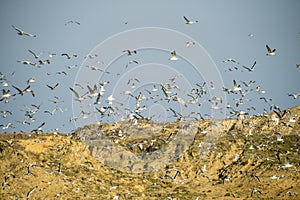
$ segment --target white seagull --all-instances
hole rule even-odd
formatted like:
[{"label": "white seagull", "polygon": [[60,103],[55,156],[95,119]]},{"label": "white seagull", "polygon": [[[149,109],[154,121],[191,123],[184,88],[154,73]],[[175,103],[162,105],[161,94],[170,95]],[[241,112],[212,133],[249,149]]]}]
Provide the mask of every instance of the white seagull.
[{"label": "white seagull", "polygon": [[74,94],[76,98],[75,100],[81,102],[86,98],[84,96],[89,93],[87,92],[84,94],[80,96],[78,92],[76,92],[73,88],[69,88]]},{"label": "white seagull", "polygon": [[271,50],[271,48],[267,45],[266,44],[267,51],[267,55],[270,56],[274,56],[276,53],[275,54],[276,50],[276,49]]},{"label": "white seagull", "polygon": [[24,35],[32,37],[36,37],[36,35],[31,34],[24,31],[17,27],[13,25],[11,26],[16,30],[18,35]]},{"label": "white seagull", "polygon": [[171,57],[168,59],[173,61],[178,60],[177,56],[176,55],[176,51],[175,50],[171,52]]},{"label": "white seagull", "polygon": [[186,24],[194,24],[199,22],[196,20],[192,21],[187,18],[188,17],[183,16],[183,17],[186,22]]},{"label": "white seagull", "polygon": [[254,70],[255,64],[256,66],[256,60],[250,68],[249,68],[245,66],[241,66],[246,69],[250,72],[253,72]]}]

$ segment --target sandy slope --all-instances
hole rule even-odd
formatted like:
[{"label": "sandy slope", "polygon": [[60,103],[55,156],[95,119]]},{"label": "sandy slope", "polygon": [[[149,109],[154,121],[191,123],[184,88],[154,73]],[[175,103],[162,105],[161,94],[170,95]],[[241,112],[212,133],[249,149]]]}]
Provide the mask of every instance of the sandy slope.
[{"label": "sandy slope", "polygon": [[[99,149],[92,146],[84,145],[81,140],[83,136],[90,135],[96,130],[110,139],[116,145],[129,152],[139,155],[164,149],[168,143],[178,135],[179,123],[159,123],[141,122],[137,125],[132,125],[128,122],[113,124],[92,125],[79,130],[75,133],[66,135],[47,133],[32,135],[22,133],[6,134],[0,134],[0,181],[2,185],[0,192],[1,199],[55,199],[111,199],[119,197],[119,199],[231,199],[236,198],[247,199],[251,198],[272,199],[300,199],[300,193],[300,117],[300,106],[291,109],[276,125],[276,121],[272,120],[273,112],[267,116],[254,116],[245,120],[229,119],[219,122],[213,122],[205,121],[193,122],[197,127],[196,135],[186,151],[172,162],[160,169],[154,168],[143,173],[135,173],[139,170],[148,166],[131,166],[131,161],[125,158],[122,167],[128,171],[120,171],[105,165],[98,159],[94,157]],[[148,138],[129,136],[130,131],[138,130],[145,133],[150,126],[155,128],[151,136],[145,134]],[[278,141],[275,132],[280,132],[283,136],[283,141]],[[290,161],[291,166],[285,165],[286,156]],[[145,141],[142,146],[137,144]],[[296,121],[291,120],[294,116]],[[205,147],[210,149],[205,151]]]}]

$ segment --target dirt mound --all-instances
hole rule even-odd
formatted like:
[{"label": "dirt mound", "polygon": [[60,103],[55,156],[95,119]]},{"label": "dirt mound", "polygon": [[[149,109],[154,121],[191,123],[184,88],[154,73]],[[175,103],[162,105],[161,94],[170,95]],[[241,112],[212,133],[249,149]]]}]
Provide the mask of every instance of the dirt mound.
[{"label": "dirt mound", "polygon": [[[63,135],[52,133],[35,134],[13,133],[0,134],[0,154],[1,166],[0,170],[1,194],[1,199],[149,199],[230,199],[235,198],[300,199],[300,152],[300,106],[281,113],[273,113],[263,116],[254,116],[243,119],[228,119],[221,121],[206,120],[190,122],[190,124],[196,125],[197,129],[193,139],[186,149],[163,168],[152,168],[142,173],[135,173],[140,169],[150,167],[145,165],[135,166],[126,158],[122,164],[125,170],[117,170],[108,163],[104,163],[95,158],[99,153],[100,144],[96,149],[94,143],[87,144],[82,138],[108,138],[110,142],[132,154],[142,156],[165,149],[171,141],[175,140],[182,126],[181,122],[163,123],[156,123],[145,121],[125,121],[113,124],[95,124],[79,129],[75,133]],[[145,137],[129,135],[135,130],[143,132]],[[112,152],[106,151],[106,157],[110,156]]]}]

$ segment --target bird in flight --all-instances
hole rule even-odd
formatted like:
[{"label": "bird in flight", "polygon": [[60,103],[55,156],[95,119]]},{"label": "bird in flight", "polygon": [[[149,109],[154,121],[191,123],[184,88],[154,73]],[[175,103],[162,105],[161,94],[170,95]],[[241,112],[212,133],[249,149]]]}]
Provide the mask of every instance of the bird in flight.
[{"label": "bird in flight", "polygon": [[36,63],[29,61],[16,61],[25,65],[31,65],[35,67],[37,66],[37,63]]},{"label": "bird in flight", "polygon": [[187,18],[188,17],[183,16],[183,17],[186,22],[186,24],[194,24],[199,22],[196,20],[192,21]]},{"label": "bird in flight", "polygon": [[47,84],[47,87],[51,89],[52,90],[53,90],[60,84],[58,83],[55,84],[57,85],[51,86]]},{"label": "bird in flight", "polygon": [[86,98],[84,96],[89,93],[87,92],[84,94],[80,96],[78,92],[76,92],[73,88],[69,88],[74,94],[76,98],[75,100],[81,102]]},{"label": "bird in flight", "polygon": [[127,52],[127,55],[132,55],[137,54],[137,51],[135,50],[130,50],[126,49],[128,50],[123,50],[123,52]]},{"label": "bird in flight", "polygon": [[267,45],[266,44],[267,51],[267,55],[270,56],[274,56],[276,53],[275,54],[276,50],[276,49],[271,50],[271,48]]},{"label": "bird in flight", "polygon": [[256,60],[250,68],[249,68],[245,66],[241,66],[246,69],[250,72],[253,72],[254,70],[255,64],[256,66]]},{"label": "bird in flight", "polygon": [[292,99],[297,99],[298,97],[299,95],[300,97],[300,93],[291,93],[293,94],[288,94],[288,96],[292,96],[294,98]]},{"label": "bird in flight", "polygon": [[43,129],[42,131],[44,124],[45,126],[45,122],[42,123],[42,124],[35,129],[30,132],[40,133],[38,132],[43,132]]},{"label": "bird in flight", "polygon": [[77,57],[77,55],[75,54],[62,53],[61,56],[65,56],[68,58],[66,59],[71,59],[73,57]]},{"label": "bird in flight", "polygon": [[178,59],[176,55],[176,53],[175,49],[172,53],[171,51],[171,57],[168,59],[173,61],[175,60],[179,60]]},{"label": "bird in flight", "polygon": [[14,26],[13,24],[12,27],[16,30],[18,35],[24,35],[32,37],[36,37],[36,35],[31,34],[24,31],[19,28]]},{"label": "bird in flight", "polygon": [[80,25],[80,22],[71,20],[71,21],[66,22],[65,25],[71,24],[72,23],[76,23],[74,24]]},{"label": "bird in flight", "polygon": [[36,54],[36,53],[29,49],[28,51],[33,55],[35,59],[38,59],[42,53],[38,54]]},{"label": "bird in flight", "polygon": [[22,96],[26,93],[30,92],[34,98],[34,95],[35,97],[34,91],[30,89],[30,85],[28,86],[24,89],[22,90],[14,86],[11,87],[15,88],[19,93],[19,94],[23,95]]}]

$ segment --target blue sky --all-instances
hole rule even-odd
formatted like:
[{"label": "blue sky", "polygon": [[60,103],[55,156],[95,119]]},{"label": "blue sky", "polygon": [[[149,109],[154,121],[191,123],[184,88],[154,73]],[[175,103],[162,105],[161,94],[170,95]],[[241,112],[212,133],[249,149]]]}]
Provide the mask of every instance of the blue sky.
[{"label": "blue sky", "polygon": [[[107,1],[8,1],[0,3],[0,13],[1,33],[0,42],[2,47],[0,72],[5,75],[8,86],[1,85],[1,89],[10,90],[12,94],[17,93],[12,85],[22,89],[26,88],[28,79],[34,77],[37,82],[29,84],[36,94],[34,98],[30,94],[20,95],[10,98],[8,103],[0,102],[2,110],[8,110],[13,113],[5,118],[1,117],[1,124],[6,125],[11,122],[14,126],[0,131],[31,131],[45,121],[44,131],[49,131],[56,128],[62,132],[69,132],[76,128],[74,122],[68,122],[74,116],[72,104],[73,95],[69,88],[80,89],[74,86],[80,67],[85,61],[85,57],[99,44],[113,35],[136,28],[151,27],[158,27],[178,31],[188,36],[201,45],[208,53],[217,67],[226,88],[232,88],[234,79],[242,86],[241,80],[247,82],[254,79],[253,90],[244,98],[252,100],[236,108],[234,98],[241,98],[237,94],[226,95],[226,102],[238,110],[244,110],[251,106],[257,107],[257,111],[251,111],[251,114],[259,114],[265,109],[269,109],[270,104],[274,104],[283,109],[299,105],[300,98],[294,99],[287,94],[300,92],[299,83],[300,69],[295,66],[300,63],[300,15],[299,11],[300,2],[296,0],[282,1],[213,1]],[[141,64],[154,63],[160,63],[173,68],[184,76],[185,80],[189,80],[191,85],[205,80],[209,84],[205,77],[197,77],[192,71],[192,67],[186,62],[179,62],[175,64],[167,61],[171,52],[154,50],[139,51],[136,57],[130,58],[120,52],[120,59],[112,63],[109,67],[111,74],[103,78],[112,81],[106,87],[106,97],[114,90],[114,86],[122,76],[134,67],[125,68],[128,59],[137,59]],[[36,61],[27,49],[37,52],[43,52],[41,59],[51,59],[51,64],[37,68],[19,63],[18,60],[25,60]],[[30,104],[41,105],[40,110],[34,115],[35,121],[25,125],[20,123],[27,118],[24,114],[24,110],[34,109]],[[155,103],[157,111],[152,110],[152,114],[165,110],[161,114],[168,118],[173,114],[169,111],[165,111],[171,106],[177,108],[179,103],[166,104],[166,102]],[[36,34],[36,38],[17,35],[12,25],[16,26],[29,33]],[[203,99],[203,105],[199,109],[202,114],[210,114],[209,94],[207,100]],[[276,56],[266,56],[266,43],[272,48],[276,48]],[[246,72],[241,65],[250,66],[257,61],[254,72]],[[74,53],[79,55],[75,58],[67,59],[59,54],[63,53]],[[200,22],[190,25],[185,24],[183,16]],[[58,106],[64,111],[56,111],[53,115],[43,112],[47,110],[51,111]],[[141,84],[134,94],[151,87]],[[265,94],[258,94],[254,89],[258,86],[265,90]],[[52,91],[46,85],[54,85],[59,82],[59,87]],[[59,97],[60,103],[54,104],[47,100],[55,100],[55,96]],[[272,102],[265,103],[260,97],[272,98]],[[229,58],[234,59],[240,63],[222,62]],[[58,54],[52,58],[47,57],[49,51]],[[71,20],[78,21],[80,25],[74,23],[64,24]],[[228,71],[228,68],[238,66],[238,70]],[[155,104],[152,102],[147,102],[148,109]],[[69,70],[67,66],[78,65]],[[55,73],[65,71],[67,75]],[[134,101],[130,99],[130,105],[134,106]],[[121,75],[112,77],[112,73]],[[227,117],[229,110],[225,110]],[[96,83],[88,83],[92,86]]]}]

